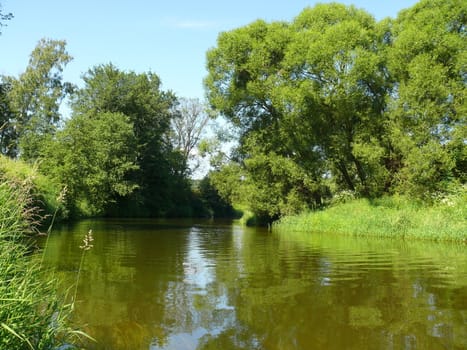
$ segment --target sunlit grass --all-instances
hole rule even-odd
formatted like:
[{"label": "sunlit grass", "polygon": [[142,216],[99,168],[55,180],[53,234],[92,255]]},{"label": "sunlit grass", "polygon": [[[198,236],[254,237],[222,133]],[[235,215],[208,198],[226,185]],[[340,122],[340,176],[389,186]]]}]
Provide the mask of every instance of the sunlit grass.
[{"label": "sunlit grass", "polygon": [[11,172],[0,172],[0,350],[31,349],[56,349],[64,344],[68,344],[85,334],[78,331],[73,330],[66,324],[71,312],[71,305],[67,305],[57,292],[58,282],[52,271],[43,267],[41,261],[41,255],[36,253],[35,238],[38,232],[37,226],[40,222],[40,217],[35,206],[36,200],[33,196],[35,182],[34,171],[30,170],[31,176],[26,172],[19,176]]},{"label": "sunlit grass", "polygon": [[57,196],[61,189],[60,185],[56,183],[49,178],[39,173],[36,164],[32,166],[20,160],[13,160],[2,155],[0,155],[0,176],[6,179],[20,183],[20,182],[29,181],[31,185],[28,189],[36,207],[40,208],[43,216],[47,214],[51,215],[59,209],[61,217],[67,214],[63,211],[64,207],[60,205]]},{"label": "sunlit grass", "polygon": [[346,234],[357,236],[367,236],[401,238],[439,240],[463,242],[467,242],[467,195],[465,188],[453,195],[444,197],[433,204],[427,204],[415,201],[405,197],[394,196],[374,200],[362,199],[356,199],[345,203],[337,204],[320,211],[309,212],[296,216],[282,218],[279,222],[274,225],[274,230],[289,230],[311,232],[324,232]]}]

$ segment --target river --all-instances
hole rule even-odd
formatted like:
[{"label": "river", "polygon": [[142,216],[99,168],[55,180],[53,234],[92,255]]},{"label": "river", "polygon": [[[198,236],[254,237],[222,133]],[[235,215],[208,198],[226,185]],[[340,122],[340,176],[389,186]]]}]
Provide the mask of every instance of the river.
[{"label": "river", "polygon": [[45,256],[46,264],[54,268],[61,279],[64,291],[74,286],[82,252],[79,247],[89,229],[93,229],[94,247],[85,253],[77,291],[74,320],[86,332],[99,342],[86,344],[88,349],[146,349],[153,350],[184,349],[360,349],[467,349],[467,246],[425,242],[411,242],[316,234],[276,233],[258,228],[248,228],[226,221],[152,220],[113,220],[86,220],[56,228],[50,236]]}]

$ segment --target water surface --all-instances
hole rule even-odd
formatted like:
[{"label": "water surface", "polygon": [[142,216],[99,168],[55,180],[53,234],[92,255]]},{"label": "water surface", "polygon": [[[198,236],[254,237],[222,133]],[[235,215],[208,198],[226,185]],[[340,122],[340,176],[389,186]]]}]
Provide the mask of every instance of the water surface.
[{"label": "water surface", "polygon": [[50,238],[46,253],[46,262],[57,270],[63,281],[64,290],[74,284],[82,252],[79,247],[85,234],[92,228],[94,235],[94,247],[86,253],[78,287],[75,320],[89,334],[98,340],[97,344],[87,344],[88,349],[146,349],[155,350],[180,349],[467,349],[467,260],[466,247],[436,243],[367,239],[328,235],[268,232],[263,229],[251,229],[227,222],[168,220],[88,220],[56,229]]}]

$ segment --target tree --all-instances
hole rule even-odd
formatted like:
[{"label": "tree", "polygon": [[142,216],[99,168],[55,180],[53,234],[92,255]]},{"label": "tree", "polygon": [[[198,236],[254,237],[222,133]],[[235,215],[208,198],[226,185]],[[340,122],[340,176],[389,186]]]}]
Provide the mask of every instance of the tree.
[{"label": "tree", "polygon": [[25,71],[17,79],[13,77],[4,77],[4,84],[8,85],[7,94],[10,109],[14,114],[14,118],[9,118],[3,128],[11,135],[15,135],[14,139],[10,140],[9,151],[10,155],[18,155],[27,160],[33,160],[37,158],[43,140],[53,135],[60,120],[59,108],[63,99],[72,92],[73,86],[69,83],[63,82],[62,72],[66,64],[70,62],[72,58],[67,52],[65,46],[65,41],[42,39],[31,54],[28,66]]},{"label": "tree", "polygon": [[401,12],[393,25],[390,54],[390,69],[397,82],[391,95],[390,111],[390,137],[401,164],[398,176],[398,190],[426,198],[434,191],[446,191],[452,181],[466,182],[467,155],[465,144],[467,137],[466,110],[466,74],[467,60],[466,21],[467,4],[461,0],[433,1],[422,0],[411,8]]},{"label": "tree", "polygon": [[[301,133],[305,135],[304,147],[313,148],[327,162],[327,171],[335,180],[340,188],[353,190],[365,195],[372,195],[381,193],[385,175],[384,166],[385,151],[384,146],[384,116],[385,100],[389,87],[386,77],[384,57],[380,51],[382,39],[375,20],[365,11],[337,4],[326,5],[322,4],[304,10],[294,21],[292,26],[295,36],[286,54],[284,65],[287,68],[283,84],[284,88],[285,106],[289,111],[289,118],[295,125],[300,126]],[[368,157],[375,154],[379,157]]]},{"label": "tree", "polygon": [[[193,151],[200,141],[212,116],[206,106],[201,103],[199,99],[194,99],[180,98],[175,109],[174,114],[171,122],[172,130],[171,140],[175,150],[180,152],[182,159],[182,170],[184,171],[189,168],[189,161],[194,159]],[[198,167],[195,163],[194,168]]]},{"label": "tree", "polygon": [[43,148],[41,165],[41,171],[53,177],[68,189],[67,194],[69,208],[74,214],[103,215],[108,206],[122,196],[127,196],[138,187],[131,179],[129,175],[139,168],[135,165],[136,155],[136,141],[133,131],[133,126],[128,117],[120,113],[102,112],[95,114],[75,114],[66,124],[63,130],[58,132],[55,139]]},{"label": "tree", "polygon": [[133,215],[148,215],[155,216],[164,215],[174,210],[183,202],[189,201],[189,186],[180,170],[182,167],[180,157],[174,152],[168,138],[173,109],[176,99],[173,93],[162,91],[160,87],[161,83],[159,77],[151,72],[138,74],[134,72],[123,72],[111,64],[97,66],[89,70],[83,77],[85,85],[82,89],[78,90],[71,103],[74,113],[92,116],[103,112],[120,113],[128,117],[133,126],[133,132],[135,137],[136,157],[136,164],[139,170],[132,173],[132,179],[138,186],[138,190],[133,193],[130,203],[121,203],[120,207],[131,206],[126,211],[133,211]]},{"label": "tree", "polygon": [[[387,95],[391,86],[381,48],[384,44],[385,34],[370,15],[362,10],[337,4],[322,4],[305,10],[291,23],[257,21],[247,26],[220,34],[217,47],[209,51],[207,57],[209,74],[205,81],[209,102],[240,130],[239,164],[247,171],[246,178],[253,179],[251,193],[258,193],[271,179],[282,188],[280,198],[289,196],[291,173],[304,174],[312,185],[311,198],[301,203],[321,203],[321,198],[327,195],[326,183],[330,177],[338,189],[351,189],[363,195],[372,196],[383,193],[388,176],[385,160],[390,157],[387,147],[385,110]],[[266,196],[251,203],[269,208]],[[275,217],[285,210],[268,209],[269,215]],[[290,169],[278,176],[276,165]],[[257,160],[272,158],[272,163]]]}]

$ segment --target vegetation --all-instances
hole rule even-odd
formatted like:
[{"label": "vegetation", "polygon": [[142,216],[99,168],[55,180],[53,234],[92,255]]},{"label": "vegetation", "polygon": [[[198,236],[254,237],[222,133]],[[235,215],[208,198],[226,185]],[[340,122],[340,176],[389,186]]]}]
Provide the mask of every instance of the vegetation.
[{"label": "vegetation", "polygon": [[466,243],[467,224],[465,219],[467,215],[467,209],[465,205],[467,201],[467,187],[461,193],[437,199],[435,204],[428,207],[422,203],[403,197],[396,196],[379,198],[372,200],[365,199],[351,200],[345,202],[337,203],[322,211],[309,212],[294,216],[284,217],[273,225],[274,230],[284,231],[336,233],[357,236],[367,236],[403,239],[424,239],[446,241],[455,241],[461,243]]},{"label": "vegetation", "polygon": [[[414,6],[401,12],[397,18],[377,21],[366,11],[336,3],[306,8],[290,22],[267,22],[260,20],[219,35],[217,45],[207,53],[208,74],[205,83],[209,107],[197,100],[178,97],[173,92],[162,90],[160,78],[152,72],[123,71],[111,64],[98,64],[84,73],[82,88],[63,80],[63,71],[72,59],[63,40],[41,40],[33,51],[25,71],[17,77],[3,76],[0,80],[0,153],[33,164],[58,187],[69,189],[63,213],[72,216],[200,216],[234,212],[225,203],[250,213],[256,223],[270,223],[282,217],[322,208],[346,191],[372,202],[390,196],[407,196],[434,206],[433,196],[449,197],[459,193],[465,184],[467,163],[466,142],[467,137],[465,93],[466,57],[466,3],[460,0],[422,0]],[[217,115],[224,117],[236,138],[237,145],[227,157],[224,144],[225,134],[217,140],[202,140],[208,120]],[[201,154],[210,153],[213,169],[199,187],[190,178],[197,162],[193,158],[197,146]],[[59,106],[68,100],[71,111],[69,118],[63,118]],[[12,17],[1,13],[0,22]]]},{"label": "vegetation", "polygon": [[[131,216],[194,216],[207,214],[209,210],[198,206],[206,201],[199,201],[189,178],[192,152],[199,142],[207,122],[211,116],[200,101],[176,98],[172,93],[161,90],[159,77],[152,72],[145,73],[123,72],[111,64],[99,65],[89,70],[83,77],[85,84],[81,90],[62,80],[61,72],[71,58],[66,51],[64,41],[42,40],[33,52],[27,69],[19,78],[3,77],[0,92],[2,113],[1,117],[0,140],[1,150],[4,155],[13,158],[19,158],[34,165],[60,187],[67,187],[68,193],[65,208],[70,217],[106,215]],[[71,98],[72,117],[65,121],[59,112],[60,103],[67,97]]]},{"label": "vegetation", "polygon": [[75,337],[83,334],[69,328],[66,323],[70,309],[57,294],[55,288],[57,284],[51,273],[42,267],[38,259],[31,255],[39,217],[34,206],[34,201],[30,194],[35,191],[32,178],[18,179],[2,173],[0,185],[0,320],[0,349],[52,349],[73,341]]},{"label": "vegetation", "polygon": [[[325,206],[343,191],[351,191],[356,198],[367,198],[354,204],[360,206],[388,196],[404,196],[436,207],[423,209],[426,215],[437,207],[433,196],[455,196],[465,184],[467,169],[466,94],[466,3],[459,0],[422,0],[413,7],[401,12],[397,18],[378,22],[363,10],[335,3],[306,8],[290,23],[257,21],[248,25],[219,35],[217,46],[207,53],[209,75],[205,81],[209,102],[238,130],[239,142],[234,154],[211,174],[214,184],[225,199],[249,208],[262,221],[270,222],[278,218]],[[466,218],[458,211],[457,221]]]},{"label": "vegetation", "polygon": [[[55,293],[55,280],[49,277],[33,253],[33,239],[44,216],[54,219],[84,216],[235,216],[233,206],[244,211],[247,223],[273,224],[276,230],[318,231],[384,237],[415,238],[466,242],[467,127],[466,123],[467,3],[461,0],[422,0],[395,18],[378,21],[365,11],[333,2],[305,9],[290,22],[266,22],[261,20],[219,35],[217,45],[207,53],[208,76],[204,79],[209,106],[197,100],[181,98],[170,91],[162,91],[160,78],[152,72],[123,71],[111,64],[98,64],[84,73],[82,88],[63,80],[63,71],[72,59],[63,40],[42,39],[38,42],[22,75],[0,77],[0,349],[54,349],[80,334],[66,327],[67,308]],[[224,116],[238,143],[228,157],[222,143],[225,134],[216,140],[202,140],[207,123],[216,115]],[[192,181],[193,155],[199,145],[201,153],[210,153],[213,169],[202,181]],[[0,10],[0,31],[13,16]],[[81,264],[93,238],[90,231],[83,247]],[[68,100],[71,112],[66,119],[59,109]],[[56,198],[65,187],[68,194],[63,202]]]},{"label": "vegetation", "polygon": [[63,204],[58,201],[57,197],[61,190],[60,185],[49,178],[39,173],[37,164],[32,166],[21,160],[13,160],[1,155],[0,156],[0,176],[1,182],[7,181],[15,183],[27,183],[28,185],[27,189],[31,198],[32,204],[36,209],[36,213],[45,219],[47,224],[47,220],[54,212],[59,211],[59,218],[67,218],[67,213]]}]

